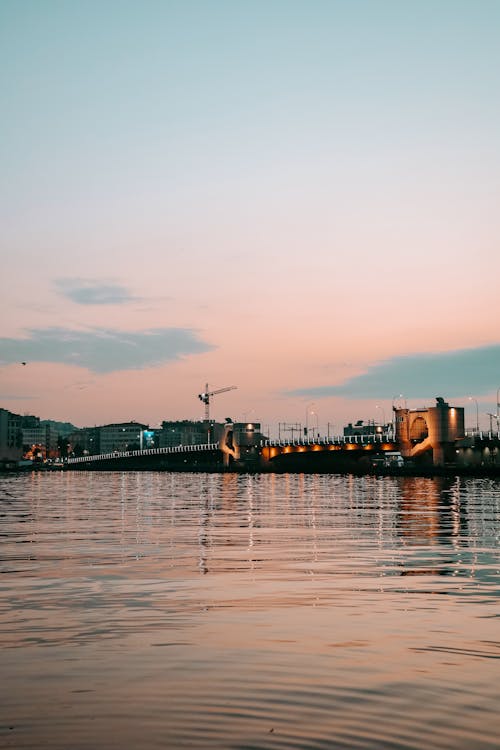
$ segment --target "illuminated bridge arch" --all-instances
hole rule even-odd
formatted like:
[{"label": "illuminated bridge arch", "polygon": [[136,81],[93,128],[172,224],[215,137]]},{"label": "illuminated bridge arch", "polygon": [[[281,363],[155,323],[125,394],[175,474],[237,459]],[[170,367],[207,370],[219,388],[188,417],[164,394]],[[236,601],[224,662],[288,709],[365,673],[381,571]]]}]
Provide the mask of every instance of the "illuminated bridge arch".
[{"label": "illuminated bridge arch", "polygon": [[413,443],[422,442],[428,437],[429,433],[429,428],[426,419],[422,415],[418,415],[412,420],[410,427],[410,439]]}]

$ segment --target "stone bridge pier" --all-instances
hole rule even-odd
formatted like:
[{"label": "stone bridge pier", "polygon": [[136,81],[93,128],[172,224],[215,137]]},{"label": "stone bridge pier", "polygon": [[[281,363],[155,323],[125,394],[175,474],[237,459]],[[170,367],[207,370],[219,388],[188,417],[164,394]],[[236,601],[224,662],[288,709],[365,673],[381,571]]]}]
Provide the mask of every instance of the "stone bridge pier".
[{"label": "stone bridge pier", "polygon": [[260,423],[237,423],[227,422],[224,426],[219,442],[219,447],[223,456],[223,466],[227,468],[231,467],[251,470],[258,467],[260,459],[259,447],[264,437],[260,431]]},{"label": "stone bridge pier", "polygon": [[464,408],[451,406],[441,397],[436,397],[436,406],[418,409],[394,408],[395,418],[396,441],[400,447],[401,452],[405,458],[418,458],[435,465],[441,465],[455,460],[455,442],[465,437],[464,420]]}]

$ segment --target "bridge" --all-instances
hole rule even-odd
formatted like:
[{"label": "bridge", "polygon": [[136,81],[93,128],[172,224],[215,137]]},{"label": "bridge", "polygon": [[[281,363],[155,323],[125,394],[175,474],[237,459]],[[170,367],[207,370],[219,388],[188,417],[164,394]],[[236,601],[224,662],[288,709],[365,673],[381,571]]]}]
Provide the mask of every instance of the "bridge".
[{"label": "bridge", "polygon": [[463,427],[463,408],[451,407],[438,397],[436,406],[413,410],[395,409],[395,431],[389,430],[367,434],[347,434],[326,438],[268,439],[249,425],[247,430],[239,430],[231,423],[227,423],[218,442],[114,452],[70,458],[64,464],[65,469],[82,470],[157,470],[180,471],[240,471],[345,472],[361,473],[371,471],[376,467],[397,467],[402,455],[407,463],[407,468],[417,465],[427,467],[500,467],[500,444],[498,433],[474,431],[472,435]]},{"label": "bridge", "polygon": [[161,470],[186,471],[257,470],[308,470],[309,465],[314,470],[327,470],[330,465],[332,470],[344,464],[352,464],[362,458],[378,455],[397,450],[397,446],[389,434],[339,436],[330,438],[283,440],[256,439],[252,443],[244,438],[239,445],[236,437],[228,429],[218,443],[206,443],[194,445],[183,445],[127,451],[115,451],[107,453],[68,458],[64,468],[76,470]]},{"label": "bridge", "polygon": [[288,440],[263,440],[260,447],[260,461],[262,468],[285,470],[331,471],[368,468],[373,464],[374,459],[381,459],[398,450],[397,444],[390,433],[376,433],[372,434],[343,435],[327,438],[311,439],[303,438]]},{"label": "bridge", "polygon": [[220,470],[223,466],[223,454],[218,443],[206,443],[194,445],[183,445],[128,451],[115,451],[103,454],[87,455],[66,458],[65,468],[79,470],[120,470],[124,469],[133,470],[153,469],[164,470],[191,470],[195,469],[204,470]]},{"label": "bridge", "polygon": [[278,448],[287,448],[292,447],[309,449],[315,447],[326,447],[337,446],[337,449],[353,450],[348,446],[372,446],[368,450],[377,446],[382,446],[382,450],[394,450],[394,440],[391,433],[382,433],[343,435],[334,437],[322,438],[303,438],[291,439],[267,440],[261,441],[261,447]]}]

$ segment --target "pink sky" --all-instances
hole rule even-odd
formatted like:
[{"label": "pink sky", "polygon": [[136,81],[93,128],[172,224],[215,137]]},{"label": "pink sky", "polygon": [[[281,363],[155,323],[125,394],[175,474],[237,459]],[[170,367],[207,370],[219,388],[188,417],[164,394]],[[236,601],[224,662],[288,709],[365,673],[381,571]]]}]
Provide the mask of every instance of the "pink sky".
[{"label": "pink sky", "polygon": [[[207,381],[213,389],[235,384],[239,388],[214,399],[211,417],[258,420],[276,432],[278,422],[304,422],[306,410],[315,410],[321,431],[358,419],[390,419],[392,397],[404,393],[410,406],[432,405],[437,394],[466,407],[466,424],[475,424],[473,397],[478,400],[481,425],[487,427],[500,384],[499,103],[490,93],[497,88],[499,8],[494,6],[450,5],[410,4],[405,11],[392,3],[360,4],[363,24],[350,4],[273,5],[273,9],[215,2],[209,15],[202,5],[121,9],[117,21],[109,4],[102,14],[93,4],[59,9],[6,3],[3,8],[3,79],[7,111],[2,149],[2,256],[0,344],[0,407],[83,425],[134,419],[156,425],[163,419],[203,418],[203,406],[196,397]],[[434,368],[417,389],[409,374],[363,398],[348,394],[319,397],[307,389],[339,386],[403,355],[435,354]],[[142,358],[130,370],[126,352],[138,348],[141,331],[179,329],[180,345]],[[90,353],[79,367],[56,344],[54,328],[84,334]],[[101,330],[129,336],[116,362],[114,350],[92,353],[92,340]],[[477,351],[476,365],[460,368],[446,353]],[[449,366],[449,389],[435,393],[441,373]]]}]

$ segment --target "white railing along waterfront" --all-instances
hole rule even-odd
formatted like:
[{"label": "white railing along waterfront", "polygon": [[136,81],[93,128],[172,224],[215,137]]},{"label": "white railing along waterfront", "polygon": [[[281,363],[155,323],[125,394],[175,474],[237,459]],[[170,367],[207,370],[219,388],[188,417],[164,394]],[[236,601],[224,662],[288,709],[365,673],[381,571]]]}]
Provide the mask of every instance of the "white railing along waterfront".
[{"label": "white railing along waterfront", "polygon": [[129,451],[116,451],[100,454],[87,455],[67,458],[65,463],[72,465],[79,463],[84,463],[129,457],[161,455],[212,451],[219,448],[219,443],[203,443],[205,444],[187,445],[182,445],[159,448]]}]

